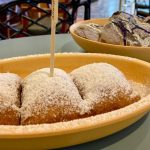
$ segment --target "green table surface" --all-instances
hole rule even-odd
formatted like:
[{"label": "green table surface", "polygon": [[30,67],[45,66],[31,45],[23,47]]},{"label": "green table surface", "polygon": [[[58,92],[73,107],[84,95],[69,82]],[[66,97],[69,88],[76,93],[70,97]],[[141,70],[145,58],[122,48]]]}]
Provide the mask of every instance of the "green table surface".
[{"label": "green table surface", "polygon": [[[8,40],[4,40],[0,41],[0,59],[3,58],[13,57],[18,56],[22,56],[34,54],[38,54],[49,53],[50,49],[50,37],[49,35],[46,35],[42,36],[37,36],[24,38],[12,39]],[[60,35],[56,35],[56,52],[85,52],[77,45],[69,34],[58,34]]]},{"label": "green table surface", "polygon": [[[140,120],[134,124],[123,130],[119,132],[104,138],[91,142],[71,147],[60,149],[63,150],[149,150],[150,148],[150,115],[148,114],[145,116]],[[50,43],[50,39],[48,35],[44,36],[41,36],[24,38],[7,40],[3,41],[0,41],[0,59],[4,58],[34,54],[38,54],[47,53],[49,52]],[[56,52],[84,52],[84,50],[82,49],[73,41],[72,37],[68,34],[66,35],[62,34],[56,36]]]}]

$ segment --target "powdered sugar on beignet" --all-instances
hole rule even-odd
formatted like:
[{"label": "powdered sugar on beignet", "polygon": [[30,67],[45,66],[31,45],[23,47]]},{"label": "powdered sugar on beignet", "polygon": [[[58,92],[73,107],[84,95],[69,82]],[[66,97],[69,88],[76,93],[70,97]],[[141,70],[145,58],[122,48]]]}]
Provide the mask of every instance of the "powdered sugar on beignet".
[{"label": "powdered sugar on beignet", "polygon": [[20,119],[20,114],[19,110],[20,104],[21,84],[21,79],[18,75],[11,73],[0,73],[0,124],[7,125],[19,125]]},{"label": "powdered sugar on beignet", "polygon": [[120,108],[130,104],[140,99],[140,96],[134,92],[130,84],[125,77],[124,74],[115,67],[109,64],[105,63],[93,63],[95,64],[91,64],[83,66],[72,71],[70,75],[78,89],[83,99],[90,102],[93,108],[93,114],[97,114],[106,112]]},{"label": "powdered sugar on beignet", "polygon": [[50,77],[49,74],[49,68],[45,68],[34,72],[26,78],[25,79],[22,85],[23,86],[22,91],[22,101],[21,116],[22,114],[21,122],[23,125],[26,124],[31,124],[50,123],[62,121],[65,121],[74,119],[79,118],[84,114],[90,110],[89,105],[84,102],[79,94],[79,93],[76,87],[69,76],[62,70],[58,69],[54,69],[54,77]]}]

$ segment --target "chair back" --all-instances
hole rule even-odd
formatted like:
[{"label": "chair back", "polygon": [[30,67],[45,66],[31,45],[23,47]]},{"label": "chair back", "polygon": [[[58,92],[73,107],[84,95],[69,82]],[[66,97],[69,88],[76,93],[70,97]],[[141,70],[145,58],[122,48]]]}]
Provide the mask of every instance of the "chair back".
[{"label": "chair back", "polygon": [[[50,25],[51,23],[50,17],[51,15],[51,1],[49,0],[24,0],[18,1],[18,0],[9,3],[1,8],[0,11],[0,39],[4,39],[21,37],[37,35],[45,34],[49,34],[51,29]],[[56,32],[59,33],[67,33],[69,29],[69,27],[73,22],[73,18],[69,11],[69,10],[65,4],[66,3],[59,3],[59,18],[58,20]]]}]

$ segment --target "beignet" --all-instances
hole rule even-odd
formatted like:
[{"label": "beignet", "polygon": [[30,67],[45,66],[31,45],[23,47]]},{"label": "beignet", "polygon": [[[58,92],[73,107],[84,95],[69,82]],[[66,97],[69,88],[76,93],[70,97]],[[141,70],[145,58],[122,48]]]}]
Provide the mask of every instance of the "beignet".
[{"label": "beignet", "polygon": [[19,110],[20,104],[21,84],[21,79],[18,75],[10,73],[0,73],[0,124],[3,125],[19,125],[20,121],[20,114]]},{"label": "beignet", "polygon": [[22,88],[22,94],[21,123],[23,125],[32,124],[51,123],[63,121],[66,121],[78,118],[82,115],[84,115],[89,108],[84,105],[84,102],[79,94],[79,93],[76,87],[71,79],[63,70],[57,69],[54,70],[54,77],[50,77],[49,74],[49,68],[45,68],[34,72],[30,75],[23,81]]},{"label": "beignet", "polygon": [[139,100],[140,98],[139,94],[134,93],[132,88],[130,84],[125,77],[123,73],[113,66],[109,64],[105,63],[94,63],[96,64],[91,64],[83,66],[72,71],[70,74],[73,81],[77,87],[82,98],[86,101],[90,102],[92,107],[91,113],[94,115],[103,113],[107,112],[124,107]]}]

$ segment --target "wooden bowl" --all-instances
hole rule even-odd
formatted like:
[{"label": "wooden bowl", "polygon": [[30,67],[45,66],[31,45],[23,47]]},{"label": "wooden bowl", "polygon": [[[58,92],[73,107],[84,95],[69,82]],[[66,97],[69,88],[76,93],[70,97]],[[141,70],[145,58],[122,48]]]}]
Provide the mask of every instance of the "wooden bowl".
[{"label": "wooden bowl", "polygon": [[146,47],[128,46],[118,45],[110,44],[99,42],[94,41],[86,39],[81,37],[76,34],[75,33],[75,29],[79,26],[83,24],[92,23],[100,24],[101,25],[106,25],[104,24],[108,23],[108,19],[93,19],[89,20],[83,21],[73,24],[70,28],[70,32],[73,38],[79,46],[81,46],[86,52],[95,53],[103,53],[119,55],[127,56],[137,58],[150,62],[150,47]]},{"label": "wooden bowl", "polygon": [[[135,103],[121,109],[117,110],[107,113],[86,118],[65,122],[56,123],[50,124],[32,125],[22,126],[8,126],[0,125],[0,149],[33,149],[51,149],[69,146],[87,142],[100,138],[104,137],[111,134],[121,130],[127,127],[132,124],[138,120],[150,110],[150,96],[148,96]],[[115,66],[121,70],[126,76],[130,80],[145,84],[150,84],[150,64],[146,62],[136,59],[120,56],[101,54],[87,54],[65,53],[63,54],[56,54],[56,67],[62,68],[68,72],[80,66],[95,62],[104,62],[109,63]],[[24,77],[33,71],[37,69],[45,67],[49,67],[50,56],[47,54],[43,55],[37,55],[21,57],[0,60],[0,72],[11,72],[16,73],[23,77]]]}]

